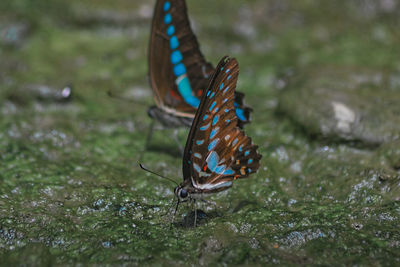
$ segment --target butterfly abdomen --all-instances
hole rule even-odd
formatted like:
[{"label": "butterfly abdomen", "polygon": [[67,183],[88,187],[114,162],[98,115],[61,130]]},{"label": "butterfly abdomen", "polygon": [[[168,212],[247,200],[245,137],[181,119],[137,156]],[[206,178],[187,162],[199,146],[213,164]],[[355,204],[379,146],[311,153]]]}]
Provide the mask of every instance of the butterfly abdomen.
[{"label": "butterfly abdomen", "polygon": [[176,116],[173,114],[168,113],[156,106],[153,106],[148,109],[148,115],[152,118],[157,120],[160,121],[163,126],[169,128],[174,128],[179,127],[183,125],[189,127],[191,126],[193,120],[192,118]]}]

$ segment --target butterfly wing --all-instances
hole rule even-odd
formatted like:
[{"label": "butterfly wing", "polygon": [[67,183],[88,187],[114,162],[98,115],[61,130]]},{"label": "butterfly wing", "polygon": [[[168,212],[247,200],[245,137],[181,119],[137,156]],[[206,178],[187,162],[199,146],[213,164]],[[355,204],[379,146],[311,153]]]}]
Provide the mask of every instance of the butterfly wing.
[{"label": "butterfly wing", "polygon": [[208,84],[208,79],[214,70],[211,64],[205,61],[204,57],[200,51],[197,40],[191,28],[187,13],[187,8],[184,0],[158,0],[154,11],[150,44],[150,54],[149,61],[151,85],[153,89],[156,102],[159,107],[168,107],[182,113],[189,113],[193,118],[200,101],[199,97]]},{"label": "butterfly wing", "polygon": [[[158,0],[154,11],[151,35],[149,63],[151,84],[157,106],[180,116],[193,117],[200,102],[200,98],[203,92],[207,87],[211,76],[214,72],[213,66],[206,61],[199,48],[198,42],[190,26],[185,0]],[[244,104],[244,93],[235,92],[235,101],[236,113],[239,119],[238,123],[241,128],[244,124],[250,122],[250,114],[252,110]]]},{"label": "butterfly wing", "polygon": [[194,188],[207,192],[213,192],[223,190],[230,187],[235,179],[248,177],[252,173],[256,172],[259,167],[259,162],[261,155],[257,153],[257,148],[238,126],[238,118],[235,111],[235,92],[239,69],[238,62],[234,59],[223,58],[218,65],[206,91],[202,98],[189,134],[185,149],[183,160],[183,171],[184,179],[190,179]]}]

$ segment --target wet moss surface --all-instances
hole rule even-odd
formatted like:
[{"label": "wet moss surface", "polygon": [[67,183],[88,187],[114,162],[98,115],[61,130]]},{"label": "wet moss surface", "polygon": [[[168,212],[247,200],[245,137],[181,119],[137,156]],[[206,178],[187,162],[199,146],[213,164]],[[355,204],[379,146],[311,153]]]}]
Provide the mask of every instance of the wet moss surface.
[{"label": "wet moss surface", "polygon": [[[296,113],[303,98],[286,97],[287,109],[282,113],[283,95],[296,88],[286,86],[288,77],[301,75],[302,85],[322,83],[329,67],[348,68],[348,77],[362,69],[393,73],[400,72],[399,53],[399,3],[395,1],[352,0],[334,2],[265,0],[220,2],[210,1],[188,1],[189,11],[204,54],[214,64],[225,54],[236,57],[240,64],[239,87],[246,95],[246,102],[254,108],[253,123],[245,127],[263,155],[260,171],[249,179],[236,181],[232,189],[211,197],[212,204],[198,205],[200,218],[198,227],[193,228],[193,208],[183,204],[173,221],[173,184],[143,172],[136,163],[141,156],[146,167],[181,181],[181,156],[170,130],[155,132],[150,151],[142,154],[150,121],[145,111],[153,102],[147,79],[147,49],[153,1],[50,1],[13,0],[0,3],[0,251],[0,261],[3,265],[32,263],[38,265],[82,263],[102,264],[195,265],[251,264],[398,265],[400,260],[400,148],[397,137],[398,107],[366,100],[388,98],[387,92],[397,97],[400,89],[395,74],[383,91],[378,86],[360,90],[363,109],[371,111],[371,130],[366,126],[362,136],[375,136],[380,142],[364,142],[362,138],[346,138],[334,131],[324,135],[310,118]],[[328,100],[320,96],[304,109],[319,112]],[[384,122],[391,132],[390,138],[382,137],[380,109],[383,114],[390,114]],[[345,89],[343,80],[326,79],[332,88]],[[109,90],[132,101],[122,101],[108,97]],[[178,134],[183,146],[188,130],[182,128]],[[306,93],[310,86],[298,86],[299,94]],[[316,66],[322,66],[319,71],[306,71]],[[72,88],[72,95],[66,94],[66,88]],[[335,125],[336,121],[327,121],[326,125]]]}]

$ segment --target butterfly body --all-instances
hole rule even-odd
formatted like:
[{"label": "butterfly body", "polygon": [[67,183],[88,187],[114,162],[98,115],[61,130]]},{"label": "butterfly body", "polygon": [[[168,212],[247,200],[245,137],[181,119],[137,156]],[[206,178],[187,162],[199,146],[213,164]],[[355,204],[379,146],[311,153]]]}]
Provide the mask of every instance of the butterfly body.
[{"label": "butterfly body", "polygon": [[[165,128],[174,128],[177,126],[190,126],[189,117],[192,121],[199,106],[201,97],[208,85],[209,79],[216,70],[210,63],[206,61],[199,48],[199,45],[190,25],[185,0],[157,0],[153,17],[152,27],[149,51],[149,65],[150,81],[154,97],[158,110],[153,109],[148,112],[150,116],[160,122]],[[250,121],[251,108],[244,105],[244,94],[235,91],[236,110],[239,120],[239,126],[241,127]],[[160,115],[161,112],[168,113],[168,115]],[[172,119],[173,115],[178,119]]]},{"label": "butterfly body", "polygon": [[254,145],[249,137],[242,131],[238,125],[239,120],[235,111],[234,96],[238,75],[239,69],[237,61],[234,59],[223,58],[218,65],[205,93],[202,97],[200,105],[196,113],[186,144],[183,159],[183,176],[184,180],[180,185],[175,188],[174,192],[178,199],[178,203],[190,200],[200,199],[209,194],[219,192],[232,187],[234,180],[247,177],[251,174],[256,172],[259,167],[259,163],[261,156],[257,151],[258,146]]},{"label": "butterfly body", "polygon": [[223,191],[232,187],[232,182],[226,182],[221,186],[217,187],[213,187],[209,189],[202,189],[194,187],[190,180],[186,179],[177,187],[174,190],[175,195],[177,196],[180,202],[185,202],[192,199],[196,200],[199,199],[203,199],[213,193],[217,193]]}]

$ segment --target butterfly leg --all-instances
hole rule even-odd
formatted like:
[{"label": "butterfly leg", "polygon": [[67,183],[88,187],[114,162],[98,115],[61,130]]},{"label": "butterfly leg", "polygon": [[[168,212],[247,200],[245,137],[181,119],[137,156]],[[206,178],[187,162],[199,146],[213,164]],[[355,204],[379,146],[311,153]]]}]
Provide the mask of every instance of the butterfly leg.
[{"label": "butterfly leg", "polygon": [[172,222],[176,221],[175,220],[175,216],[178,210],[178,208],[180,203],[179,199],[177,202],[173,216]]},{"label": "butterfly leg", "polygon": [[194,227],[196,227],[197,223],[197,212],[196,201],[194,198],[192,201],[194,209]]}]

